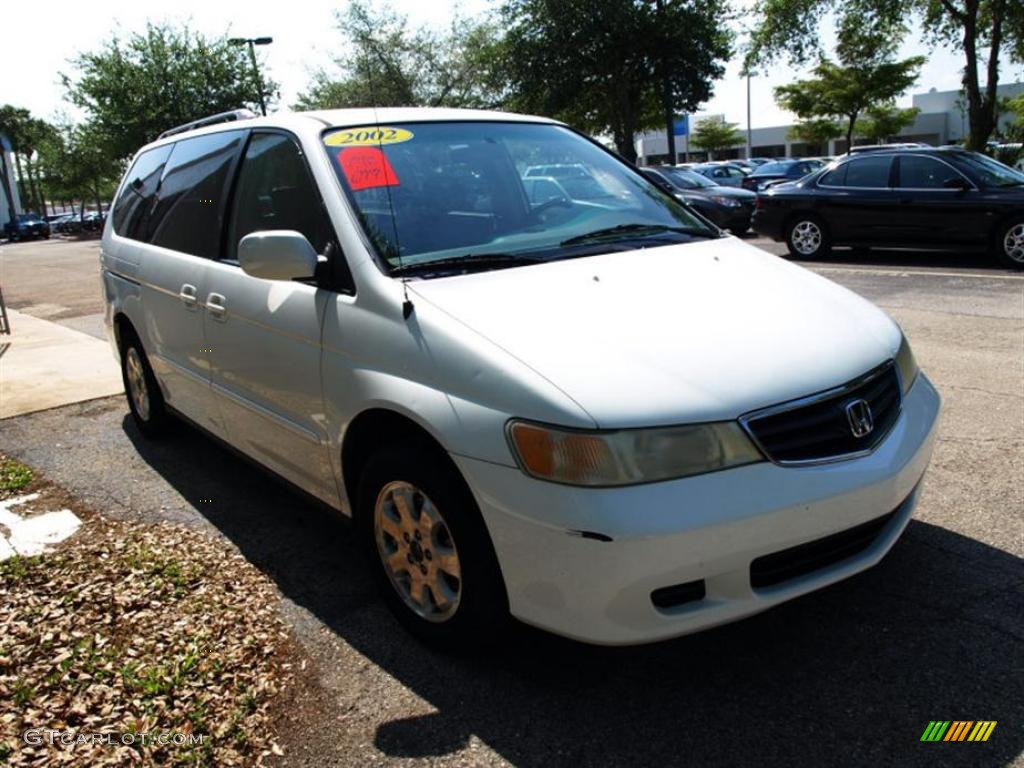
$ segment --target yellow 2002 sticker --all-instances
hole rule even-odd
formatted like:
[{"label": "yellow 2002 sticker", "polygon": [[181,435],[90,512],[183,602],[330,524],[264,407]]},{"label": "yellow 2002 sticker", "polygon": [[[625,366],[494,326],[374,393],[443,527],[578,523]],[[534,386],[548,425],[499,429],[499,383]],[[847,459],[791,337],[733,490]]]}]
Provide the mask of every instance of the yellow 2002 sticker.
[{"label": "yellow 2002 sticker", "polygon": [[405,129],[385,126],[346,129],[333,133],[324,139],[325,144],[331,146],[349,147],[354,146],[373,146],[400,143],[414,138],[414,134],[410,131]]}]

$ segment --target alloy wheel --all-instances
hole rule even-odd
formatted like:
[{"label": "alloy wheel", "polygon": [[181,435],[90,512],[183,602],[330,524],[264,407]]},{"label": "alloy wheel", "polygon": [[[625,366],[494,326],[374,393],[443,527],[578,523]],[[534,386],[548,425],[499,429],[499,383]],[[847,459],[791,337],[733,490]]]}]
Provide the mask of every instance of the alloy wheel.
[{"label": "alloy wheel", "polygon": [[138,352],[135,347],[129,347],[126,354],[125,362],[126,378],[130,396],[139,417],[144,421],[148,421],[150,416],[150,401],[143,364]]},{"label": "alloy wheel", "polygon": [[798,223],[793,229],[790,237],[792,245],[797,252],[803,255],[810,255],[816,252],[820,249],[822,242],[822,232],[820,228],[814,221],[804,220]]},{"label": "alloy wheel", "polygon": [[1024,263],[1024,222],[1022,222],[1010,227],[1005,234],[1003,244],[1004,251],[1007,256],[1014,261]]},{"label": "alloy wheel", "polygon": [[458,608],[462,592],[461,565],[452,535],[440,511],[422,490],[404,480],[386,484],[377,496],[374,512],[374,533],[378,553],[389,580],[405,604],[420,617],[432,622],[443,622],[452,617]]}]

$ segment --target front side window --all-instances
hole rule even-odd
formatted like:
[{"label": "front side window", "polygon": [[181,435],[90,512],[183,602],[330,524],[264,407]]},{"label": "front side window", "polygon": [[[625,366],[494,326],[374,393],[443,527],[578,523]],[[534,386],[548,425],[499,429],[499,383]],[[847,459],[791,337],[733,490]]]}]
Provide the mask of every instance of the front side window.
[{"label": "front side window", "polygon": [[932,158],[924,156],[904,155],[899,158],[899,184],[900,188],[919,189],[939,189],[946,188],[948,181],[962,178],[956,172],[947,165]]},{"label": "front side window", "polygon": [[306,237],[318,253],[323,254],[332,236],[330,224],[299,147],[291,137],[277,133],[255,133],[247,147],[240,172],[234,197],[234,209],[229,223],[227,248],[228,258],[234,260],[239,240],[250,233],[267,230],[296,230]]},{"label": "front side window", "polygon": [[146,240],[148,236],[148,228],[149,217],[166,161],[171,152],[173,144],[166,144],[143,152],[138,156],[127,174],[111,214],[114,230],[118,235],[137,240]]},{"label": "front side window", "polygon": [[846,165],[845,187],[871,188],[887,188],[889,184],[889,177],[892,160],[891,156],[872,156],[849,161]]},{"label": "front side window", "polygon": [[177,142],[167,162],[150,222],[150,242],[155,245],[206,258],[215,258],[219,249],[220,231],[229,174],[239,151],[245,132],[239,131],[213,133]]},{"label": "front side window", "polygon": [[545,124],[486,122],[435,122],[339,129],[327,132],[322,139],[339,179],[373,245],[393,273],[429,263],[469,262],[490,256],[489,269],[501,258],[509,265],[682,242],[719,235],[621,161],[565,127]]}]

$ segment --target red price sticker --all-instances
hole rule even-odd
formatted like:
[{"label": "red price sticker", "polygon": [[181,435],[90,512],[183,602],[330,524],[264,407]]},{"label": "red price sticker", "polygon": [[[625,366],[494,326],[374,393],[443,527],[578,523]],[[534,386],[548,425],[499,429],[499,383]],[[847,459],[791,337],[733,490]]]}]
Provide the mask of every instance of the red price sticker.
[{"label": "red price sticker", "polygon": [[341,149],[338,156],[341,166],[353,191],[381,187],[396,186],[400,183],[384,152],[379,147],[360,146]]}]

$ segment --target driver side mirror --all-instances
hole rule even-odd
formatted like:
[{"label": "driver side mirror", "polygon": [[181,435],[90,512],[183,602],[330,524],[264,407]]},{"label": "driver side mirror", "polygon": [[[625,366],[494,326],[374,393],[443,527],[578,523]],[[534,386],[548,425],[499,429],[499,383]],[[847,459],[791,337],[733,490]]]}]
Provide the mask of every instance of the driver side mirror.
[{"label": "driver side mirror", "polygon": [[254,277],[271,280],[288,280],[312,278],[317,268],[318,258],[316,251],[303,234],[292,230],[270,230],[251,233],[242,238],[238,245],[238,262],[245,273]]},{"label": "driver side mirror", "polygon": [[968,191],[971,187],[964,178],[958,176],[946,179],[943,183],[943,187],[947,189],[952,189],[962,191]]}]

